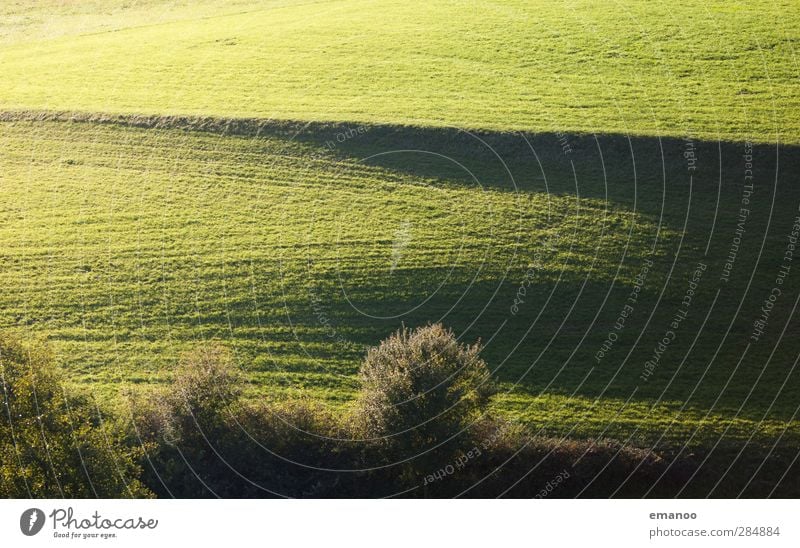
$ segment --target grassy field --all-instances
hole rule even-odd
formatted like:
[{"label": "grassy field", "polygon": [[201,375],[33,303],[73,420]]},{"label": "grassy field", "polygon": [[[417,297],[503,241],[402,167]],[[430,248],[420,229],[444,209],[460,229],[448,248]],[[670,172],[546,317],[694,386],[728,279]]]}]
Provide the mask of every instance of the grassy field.
[{"label": "grassy field", "polygon": [[611,4],[591,1],[549,2],[510,1],[413,3],[398,1],[268,2],[202,2],[192,10],[179,2],[91,2],[84,8],[79,3],[48,0],[25,16],[9,17],[0,54],[3,108],[162,114],[187,114],[325,121],[372,122],[502,130],[557,131],[683,136],[716,139],[800,143],[797,46],[800,37],[796,0],[758,0],[745,3],[682,1],[659,5],[645,0]]},{"label": "grassy field", "polygon": [[[90,123],[17,121],[2,123],[6,186],[0,237],[4,267],[2,305],[4,325],[38,331],[54,340],[77,381],[114,393],[122,384],[165,382],[179,352],[206,338],[220,338],[232,344],[253,381],[253,391],[272,397],[310,393],[339,404],[349,400],[363,351],[398,327],[440,320],[456,328],[463,340],[483,339],[487,357],[505,388],[496,405],[505,412],[553,431],[588,435],[607,428],[615,434],[683,440],[699,427],[704,441],[724,424],[727,438],[780,433],[794,414],[798,395],[791,362],[780,356],[797,355],[798,341],[781,335],[791,317],[796,291],[783,296],[764,339],[739,361],[762,299],[769,296],[762,281],[779,265],[793,214],[797,216],[797,190],[788,187],[775,205],[768,188],[753,201],[748,249],[759,249],[770,210],[777,219],[758,269],[753,251],[743,252],[728,284],[719,279],[738,211],[736,185],[723,186],[717,225],[711,233],[717,188],[697,181],[689,204],[686,182],[678,183],[683,157],[664,158],[675,183],[668,189],[657,176],[662,167],[650,161],[651,141],[635,142],[642,162],[634,185],[620,143],[604,142],[606,172],[589,138],[573,139],[573,155],[583,160],[569,163],[554,136],[529,137],[357,126],[271,125],[255,137]],[[680,305],[698,260],[708,265],[683,325],[652,378],[641,380],[643,368]],[[647,262],[651,261],[639,299],[621,331],[613,328]],[[596,358],[610,331],[620,334],[605,357]],[[345,132],[355,135],[332,150],[326,144]],[[407,144],[422,140],[429,152],[408,152]]]},{"label": "grassy field", "polygon": [[[0,31],[0,327],[48,337],[74,381],[112,399],[123,386],[165,384],[180,352],[210,338],[226,340],[249,375],[252,396],[312,395],[339,407],[351,401],[363,351],[401,326],[443,321],[468,342],[480,339],[502,389],[495,409],[548,434],[613,437],[668,447],[771,447],[775,441],[798,445],[798,266],[791,266],[759,341],[752,340],[753,326],[776,285],[800,206],[800,129],[797,48],[800,32],[796,2],[702,3],[543,3],[265,2],[241,1],[220,6],[207,1],[195,9],[179,2],[16,3],[6,8]],[[745,193],[747,154],[752,154],[754,193]],[[669,341],[651,369],[647,364],[665,336]]]}]

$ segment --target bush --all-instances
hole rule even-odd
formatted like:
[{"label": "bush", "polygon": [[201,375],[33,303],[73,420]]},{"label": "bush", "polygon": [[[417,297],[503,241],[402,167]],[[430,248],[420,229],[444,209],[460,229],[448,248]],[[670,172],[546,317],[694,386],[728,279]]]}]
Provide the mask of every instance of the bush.
[{"label": "bush", "polygon": [[[276,403],[256,403],[244,405],[236,417],[236,425],[226,452],[239,471],[244,471],[249,479],[277,494],[294,497],[338,497],[363,495],[365,491],[364,475],[337,471],[361,468],[360,446],[343,439],[348,436],[340,418],[318,403],[302,399]],[[264,492],[259,493],[251,486],[244,485],[237,495],[265,496]]]},{"label": "bush", "polygon": [[3,406],[0,410],[0,496],[12,498],[101,497],[150,497],[150,493],[137,479],[141,470],[136,463],[141,451],[126,445],[122,429],[105,420],[97,406],[84,396],[67,397],[51,354],[42,345],[28,345],[9,335],[0,335],[0,386]]},{"label": "bush", "polygon": [[0,335],[0,385],[3,405],[0,411],[0,497],[145,497],[153,494],[186,498],[217,496],[228,498],[283,496],[300,497],[376,497],[400,494],[411,497],[532,497],[573,497],[642,496],[655,484],[654,496],[672,496],[688,479],[685,462],[670,466],[656,454],[612,441],[574,441],[531,436],[523,426],[487,416],[484,410],[492,390],[488,369],[479,356],[479,347],[459,344],[451,332],[438,325],[399,331],[367,354],[361,373],[364,388],[351,417],[337,415],[314,401],[292,400],[275,403],[242,399],[242,378],[228,350],[211,343],[182,356],[170,389],[133,400],[134,429],[128,429],[128,437],[86,397],[67,398],[47,349]]},{"label": "bush", "polygon": [[531,436],[524,426],[488,416],[485,409],[493,389],[486,364],[479,357],[479,347],[459,344],[452,332],[437,324],[412,331],[402,329],[367,354],[361,370],[362,391],[350,416],[337,415],[314,400],[289,400],[276,403],[242,398],[242,379],[229,352],[213,343],[182,356],[171,389],[134,405],[137,429],[156,449],[148,455],[146,484],[160,495],[190,498],[217,496],[227,498],[284,496],[297,497],[379,497],[399,494],[410,497],[528,497],[540,495],[555,498],[567,497],[640,496],[666,472],[655,495],[675,492],[675,475],[657,455],[612,441],[574,441]]},{"label": "bush", "polygon": [[173,387],[169,392],[166,402],[170,409],[171,419],[185,422],[187,425],[169,425],[183,432],[196,430],[197,425],[206,429],[216,428],[222,414],[232,405],[238,402],[242,392],[243,378],[238,369],[230,352],[225,348],[215,343],[210,343],[184,354],[180,359],[173,383]]},{"label": "bush", "polygon": [[466,443],[470,443],[468,428],[484,411],[494,388],[486,363],[479,356],[480,348],[478,344],[470,346],[459,343],[451,331],[437,323],[414,330],[402,329],[368,352],[360,372],[362,387],[355,414],[357,429],[365,438],[380,439],[389,457],[395,460],[415,458],[419,471],[424,473],[435,458],[442,459]]},{"label": "bush", "polygon": [[209,473],[209,462],[222,467],[211,441],[225,440],[229,434],[231,407],[237,405],[242,389],[242,379],[228,350],[215,343],[209,343],[182,355],[169,390],[146,395],[146,401],[133,394],[131,408],[137,434],[154,446],[155,450],[147,455],[146,482],[160,495],[183,497],[205,496],[212,495],[197,472]]},{"label": "bush", "polygon": [[157,447],[149,456],[146,481],[159,495],[196,498],[215,496],[230,498],[282,496],[329,496],[341,487],[339,474],[322,470],[328,468],[352,468],[357,458],[351,444],[339,441],[341,422],[320,405],[312,402],[292,400],[276,404],[242,399],[242,379],[229,352],[213,342],[182,356],[172,384],[175,388],[149,398],[147,402],[135,400],[132,405],[138,432]]}]

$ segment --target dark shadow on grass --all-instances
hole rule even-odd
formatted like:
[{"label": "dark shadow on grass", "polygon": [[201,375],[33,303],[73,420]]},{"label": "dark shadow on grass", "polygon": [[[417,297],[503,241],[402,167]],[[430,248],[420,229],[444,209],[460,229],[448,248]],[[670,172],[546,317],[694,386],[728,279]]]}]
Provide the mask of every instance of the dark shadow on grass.
[{"label": "dark shadow on grass", "polygon": [[738,194],[745,177],[745,154],[751,154],[753,180],[761,192],[771,192],[776,186],[789,185],[800,170],[800,146],[700,140],[689,136],[684,138],[610,134],[594,134],[501,132],[464,129],[351,123],[333,123],[181,116],[112,115],[79,113],[0,111],[0,122],[29,121],[69,121],[75,123],[111,124],[138,128],[204,132],[218,135],[290,140],[311,145],[321,157],[330,156],[377,166],[419,177],[441,180],[443,184],[464,184],[505,191],[543,192],[597,199],[636,208],[641,213],[658,217],[663,213],[672,220],[682,218],[671,199],[687,197],[691,179],[693,195],[700,201],[695,206],[712,213],[718,194]]},{"label": "dark shadow on grass", "polygon": [[[419,301],[394,294],[384,280],[349,296],[351,300],[372,304],[374,310],[399,313],[398,318],[376,319],[356,310],[343,298],[336,280],[318,279],[332,332],[343,341],[342,352],[373,345],[403,325],[416,326],[438,321],[452,327],[463,342],[482,341],[485,346],[483,355],[506,390],[531,396],[553,393],[588,399],[603,398],[635,402],[685,404],[688,412],[746,419],[789,420],[794,413],[800,395],[789,360],[800,351],[795,337],[778,338],[783,324],[797,325],[797,319],[784,307],[772,317],[777,331],[742,356],[750,334],[746,320],[739,319],[728,332],[729,320],[737,315],[738,300],[719,298],[715,284],[697,285],[689,314],[676,329],[671,326],[687,290],[688,265],[679,264],[673,277],[667,277],[671,258],[663,257],[655,262],[643,294],[621,328],[616,327],[633,291],[630,283],[610,278],[594,280],[589,271],[564,271],[562,279],[527,284],[524,303],[514,304],[525,270],[515,266],[505,278],[470,282],[468,272],[440,290],[426,304],[409,313],[401,313],[417,306]],[[314,311],[304,301],[288,304],[299,333],[309,333],[316,327]],[[326,331],[314,338],[298,338],[296,351],[309,348],[309,361],[315,360],[314,344],[326,342]],[[443,275],[442,271],[418,269],[413,273],[420,286],[430,286]],[[647,365],[668,330],[676,333],[649,375]],[[752,310],[759,305],[757,296],[745,297],[745,309]],[[777,342],[781,343],[771,361],[768,356]],[[351,373],[356,374],[357,360]]]}]

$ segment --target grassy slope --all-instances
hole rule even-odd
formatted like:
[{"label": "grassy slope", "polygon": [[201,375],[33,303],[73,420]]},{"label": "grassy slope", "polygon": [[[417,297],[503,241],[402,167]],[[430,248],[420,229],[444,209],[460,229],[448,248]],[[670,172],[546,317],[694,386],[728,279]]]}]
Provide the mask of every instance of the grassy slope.
[{"label": "grassy slope", "polygon": [[[796,291],[787,293],[771,320],[771,333],[738,364],[754,316],[784,248],[785,221],[797,214],[797,191],[790,190],[775,211],[779,218],[759,269],[754,259],[760,238],[749,240],[729,286],[717,278],[732,230],[738,189],[725,186],[719,221],[707,261],[711,265],[688,318],[652,380],[642,383],[638,377],[685,293],[687,278],[708,240],[716,187],[699,183],[688,205],[681,157],[666,164],[675,188],[664,193],[648,139],[635,144],[641,163],[635,185],[616,142],[604,142],[606,175],[590,141],[575,140],[576,174],[552,137],[531,141],[537,156],[508,136],[483,136],[505,159],[518,189],[501,163],[471,136],[446,132],[373,128],[330,151],[323,146],[343,128],[271,129],[259,138],[60,122],[0,123],[5,162],[1,233],[2,286],[16,290],[2,293],[2,325],[48,334],[77,379],[103,390],[117,390],[121,383],[166,381],[177,353],[201,339],[219,337],[232,343],[254,382],[253,390],[268,397],[305,392],[340,403],[351,397],[356,369],[364,350],[401,325],[441,319],[469,340],[481,337],[487,344],[486,355],[505,387],[497,405],[507,413],[535,422],[551,432],[598,433],[684,440],[699,427],[697,443],[727,427],[726,438],[780,433],[795,410],[798,394],[788,357],[800,350],[792,338],[782,337]],[[639,304],[612,353],[600,363],[593,359],[626,299],[646,257],[656,261]],[[426,153],[374,154],[420,142],[462,164],[478,178],[480,186],[451,161]],[[760,236],[773,198],[768,188],[753,205],[752,233]],[[516,311],[510,309],[522,281],[528,279],[526,295]],[[765,359],[779,343],[778,360]],[[581,197],[570,194],[577,180]],[[753,292],[743,290],[754,275]]]},{"label": "grassy slope", "polygon": [[[264,393],[305,388],[339,403],[350,396],[360,352],[398,326],[442,318],[470,339],[488,340],[487,356],[510,392],[497,399],[505,412],[544,423],[549,431],[684,440],[700,426],[699,440],[779,433],[796,410],[797,386],[791,363],[799,343],[781,335],[797,292],[787,292],[766,341],[739,358],[784,249],[786,231],[797,210],[798,195],[782,173],[779,192],[771,188],[774,159],[762,148],[759,192],[732,284],[723,287],[717,278],[735,226],[741,190],[741,145],[724,145],[723,192],[718,195],[717,149],[707,146],[689,203],[686,166],[678,142],[666,147],[671,155],[662,171],[659,141],[637,139],[635,178],[627,141],[606,137],[601,160],[590,141],[571,138],[578,185],[554,135],[532,142],[544,169],[521,138],[487,137],[510,166],[521,192],[515,194],[502,164],[459,132],[425,128],[445,126],[682,136],[800,143],[796,51],[800,23],[791,3],[755,2],[742,7],[689,1],[661,8],[650,2],[629,2],[612,10],[606,4],[456,3],[409,7],[402,2],[263,3],[242,0],[221,10],[204,3],[198,17],[179,3],[153,1],[111,6],[102,18],[69,6],[7,23],[0,53],[0,109],[172,113],[418,124],[418,128],[374,129],[327,152],[321,149],[338,131],[316,128],[292,142],[282,132],[260,140],[178,132],[50,123],[2,123],[1,238],[3,324],[50,334],[76,378],[108,390],[123,380],[143,382],[164,379],[176,353],[200,337],[230,340]],[[650,383],[636,380],[685,291],[685,280],[709,243],[710,270],[687,325]],[[592,357],[611,327],[650,248],[658,262],[636,314],[610,358],[596,365]],[[432,155],[393,154],[359,162],[374,153],[413,148],[454,156],[474,171],[485,192],[453,165]],[[509,307],[530,265],[537,265],[531,296],[516,316]],[[796,166],[797,150],[788,148],[781,165]],[[563,236],[552,251],[544,245],[555,233]]]},{"label": "grassy slope", "polygon": [[[579,218],[591,224],[593,230],[573,248],[581,263],[590,262],[600,244],[609,251],[623,249],[626,232],[601,238],[602,202],[593,199],[574,212],[574,200],[534,193],[521,197],[511,192],[419,177],[365,166],[290,140],[264,140],[49,123],[3,125],[6,187],[2,236],[5,264],[3,286],[24,288],[19,294],[5,292],[4,312],[21,323],[39,324],[57,338],[75,341],[79,356],[69,358],[85,377],[109,382],[170,363],[175,351],[153,355],[154,348],[197,337],[242,337],[273,356],[260,358],[264,370],[285,369],[299,380],[322,386],[340,383],[339,374],[352,374],[365,344],[395,328],[398,319],[379,320],[368,317],[402,314],[433,295],[428,311],[455,303],[461,290],[500,284],[511,269],[520,272],[519,246],[529,247],[555,229],[570,231]],[[122,362],[132,362],[121,374],[107,366],[112,341]],[[333,344],[323,314],[337,331],[344,329],[348,345]],[[616,268],[611,255],[603,258],[605,272]],[[631,216],[623,213],[617,222],[625,228]],[[552,277],[557,275],[556,261],[547,265]],[[412,317],[434,318],[427,312]]]},{"label": "grassy slope", "polygon": [[600,2],[453,2],[347,1],[286,3],[236,2],[218,10],[231,15],[208,16],[210,8],[201,6],[197,17],[187,21],[181,8],[152,7],[150,20],[131,7],[115,15],[113,2],[105,23],[94,23],[88,28],[117,30],[41,40],[35,37],[45,31],[30,25],[9,33],[11,43],[0,50],[1,108],[194,114],[288,119],[355,121],[500,129],[550,130],[684,136],[800,143],[797,47],[800,31],[796,0],[759,0],[740,5],[687,1],[659,4],[644,0],[611,5]]}]

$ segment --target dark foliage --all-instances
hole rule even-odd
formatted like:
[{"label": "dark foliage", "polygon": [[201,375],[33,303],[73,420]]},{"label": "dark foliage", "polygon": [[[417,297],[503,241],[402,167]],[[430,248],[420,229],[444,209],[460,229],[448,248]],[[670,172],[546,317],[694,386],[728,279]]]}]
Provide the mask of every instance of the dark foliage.
[{"label": "dark foliage", "polygon": [[161,496],[194,497],[381,497],[388,496],[435,497],[465,496],[470,497],[569,497],[640,496],[654,484],[653,496],[671,493],[685,475],[679,468],[669,469],[658,455],[610,441],[567,441],[529,436],[519,425],[486,417],[486,408],[492,389],[487,366],[479,357],[479,347],[459,344],[451,332],[438,325],[398,332],[368,354],[361,371],[363,390],[351,414],[337,416],[313,401],[291,401],[270,404],[242,399],[242,380],[229,353],[217,345],[205,346],[182,358],[172,390],[135,407],[139,432],[156,447],[149,455],[146,482]]},{"label": "dark foliage", "polygon": [[0,496],[14,498],[36,498],[145,497],[151,494],[139,480],[141,470],[137,462],[141,452],[136,446],[127,444],[123,430],[86,397],[81,395],[67,395],[50,353],[41,345],[26,344],[9,335],[0,335],[0,381],[2,404],[0,411]]},{"label": "dark foliage", "polygon": [[489,417],[486,409],[492,389],[487,366],[479,357],[479,347],[459,344],[451,332],[438,325],[398,332],[368,354],[361,371],[363,391],[350,413],[336,415],[318,403],[302,400],[268,403],[242,398],[246,386],[230,353],[222,346],[209,343],[182,357],[169,389],[131,398],[132,427],[123,429],[85,397],[67,397],[50,355],[42,346],[24,344],[8,336],[0,337],[0,376],[4,405],[0,419],[0,492],[4,497],[96,497],[151,496],[244,498],[281,496],[296,497],[596,497],[671,496],[683,485],[693,468],[680,459],[670,465],[657,454],[611,441],[558,440],[531,436],[519,425]]}]

